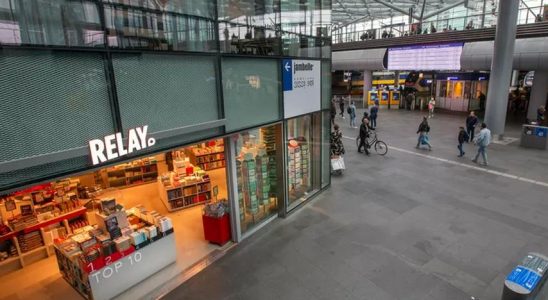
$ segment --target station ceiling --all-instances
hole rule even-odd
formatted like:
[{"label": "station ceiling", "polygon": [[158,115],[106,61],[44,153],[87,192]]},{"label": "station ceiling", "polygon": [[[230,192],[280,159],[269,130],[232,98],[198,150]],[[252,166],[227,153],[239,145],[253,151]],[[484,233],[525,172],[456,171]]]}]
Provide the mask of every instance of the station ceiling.
[{"label": "station ceiling", "polygon": [[412,13],[414,20],[426,19],[454,7],[465,5],[468,7],[476,8],[485,1],[489,2],[493,0],[332,0],[332,23],[335,27],[339,27],[358,22],[366,22],[371,20],[386,19],[395,16],[409,15],[411,7],[413,9]]}]

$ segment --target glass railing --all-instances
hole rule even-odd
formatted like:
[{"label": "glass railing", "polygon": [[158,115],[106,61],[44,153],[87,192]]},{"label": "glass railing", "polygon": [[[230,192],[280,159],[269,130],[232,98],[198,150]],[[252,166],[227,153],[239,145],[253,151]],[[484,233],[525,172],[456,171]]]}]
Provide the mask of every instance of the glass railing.
[{"label": "glass railing", "polygon": [[[468,30],[495,27],[497,20],[497,13],[468,15],[464,17],[449,18],[440,20],[426,20],[419,29],[418,23],[412,24],[385,25],[385,26],[361,30],[350,30],[349,26],[338,29],[332,32],[332,44],[369,40],[409,36],[410,35],[439,33],[440,32]],[[548,21],[543,19],[541,15],[537,13],[542,11],[542,7],[538,7],[520,8],[517,23],[519,25]]]}]

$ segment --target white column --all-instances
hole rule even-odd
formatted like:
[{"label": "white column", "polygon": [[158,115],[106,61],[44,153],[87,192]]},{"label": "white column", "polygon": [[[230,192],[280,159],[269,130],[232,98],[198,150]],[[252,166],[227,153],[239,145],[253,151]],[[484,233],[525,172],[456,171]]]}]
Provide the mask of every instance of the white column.
[{"label": "white column", "polygon": [[368,92],[372,89],[372,71],[370,70],[364,70],[363,73],[363,78],[364,82],[363,89],[363,106],[366,107],[367,103]]},{"label": "white column", "polygon": [[494,135],[504,135],[505,127],[509,86],[511,80],[514,49],[517,25],[516,25],[520,0],[505,0],[499,2],[499,15],[497,21],[493,58],[491,66],[490,78],[486,105],[485,122]]},{"label": "white column", "polygon": [[536,70],[534,74],[533,86],[531,91],[528,109],[527,116],[528,120],[536,120],[538,107],[542,105],[546,105],[547,98],[548,94],[548,70]]}]

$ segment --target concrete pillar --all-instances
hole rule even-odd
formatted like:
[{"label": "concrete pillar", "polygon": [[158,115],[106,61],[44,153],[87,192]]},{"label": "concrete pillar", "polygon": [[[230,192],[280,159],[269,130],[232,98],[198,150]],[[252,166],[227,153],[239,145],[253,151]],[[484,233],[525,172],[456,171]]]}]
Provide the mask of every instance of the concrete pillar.
[{"label": "concrete pillar", "polygon": [[527,117],[530,120],[536,120],[538,107],[542,105],[546,105],[547,98],[548,92],[548,70],[536,70],[534,74],[533,84],[530,96],[529,104],[528,108]]},{"label": "concrete pillar", "polygon": [[506,118],[509,86],[511,80],[514,48],[516,35],[518,10],[520,0],[505,0],[499,2],[499,15],[497,19],[496,34],[494,45],[494,53],[491,68],[485,115],[485,122],[493,134],[502,136],[504,134]]},{"label": "concrete pillar", "polygon": [[512,77],[510,86],[515,87],[517,87],[519,83],[518,81],[519,77],[519,71],[517,70],[513,70],[512,73]]},{"label": "concrete pillar", "polygon": [[372,71],[370,70],[364,70],[363,73],[363,78],[364,82],[363,89],[363,107],[366,107],[367,105],[367,99],[368,93],[372,88],[372,79],[373,81],[372,75]]}]

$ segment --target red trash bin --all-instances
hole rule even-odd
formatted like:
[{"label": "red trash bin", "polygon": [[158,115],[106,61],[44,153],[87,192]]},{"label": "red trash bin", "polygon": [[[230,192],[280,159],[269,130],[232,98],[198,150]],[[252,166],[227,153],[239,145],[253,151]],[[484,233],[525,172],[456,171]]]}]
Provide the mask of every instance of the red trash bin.
[{"label": "red trash bin", "polygon": [[218,218],[202,215],[203,224],[204,232],[205,239],[212,243],[222,246],[231,239],[230,221],[229,214],[224,214],[222,217]]}]

